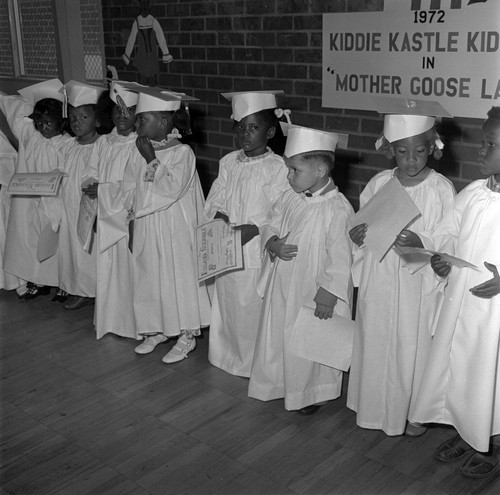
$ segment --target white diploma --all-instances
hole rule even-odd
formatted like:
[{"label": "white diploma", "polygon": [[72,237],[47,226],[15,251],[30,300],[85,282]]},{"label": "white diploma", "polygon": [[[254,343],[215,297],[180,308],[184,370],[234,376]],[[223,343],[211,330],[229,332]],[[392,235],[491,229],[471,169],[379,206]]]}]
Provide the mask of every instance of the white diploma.
[{"label": "white diploma", "polygon": [[85,194],[82,194],[80,205],[79,214],[77,222],[77,232],[78,238],[85,251],[90,252],[93,235],[93,227],[97,214],[97,199],[92,199]]},{"label": "white diploma", "polygon": [[196,232],[196,242],[198,265],[198,279],[200,282],[223,273],[243,268],[243,261],[241,239],[241,230],[234,228],[221,219],[215,219],[205,224],[198,226]]},{"label": "white diploma", "polygon": [[56,196],[62,179],[65,175],[64,172],[57,170],[45,173],[18,173],[13,175],[8,187],[7,192],[13,195],[50,196]]},{"label": "white diploma", "polygon": [[433,255],[439,255],[443,261],[445,261],[454,266],[460,268],[468,267],[469,268],[477,268],[477,266],[467,261],[457,257],[444,253],[423,248],[413,247],[397,247],[396,250],[400,255],[406,258],[415,259],[426,260],[428,263]]},{"label": "white diploma", "polygon": [[381,261],[395,242],[399,233],[421,215],[418,209],[397,178],[391,178],[349,221],[351,228],[364,223],[368,225],[364,243],[377,260]]},{"label": "white diploma", "polygon": [[334,314],[331,319],[324,320],[317,318],[314,314],[315,309],[302,305],[290,337],[288,350],[290,354],[340,370],[347,371],[351,363],[355,322],[347,318]]}]

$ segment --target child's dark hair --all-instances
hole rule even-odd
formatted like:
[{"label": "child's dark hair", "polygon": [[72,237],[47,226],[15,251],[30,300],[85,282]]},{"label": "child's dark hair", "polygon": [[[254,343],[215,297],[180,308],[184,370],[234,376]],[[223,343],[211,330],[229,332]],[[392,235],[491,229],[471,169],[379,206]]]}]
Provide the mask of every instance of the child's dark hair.
[{"label": "child's dark hair", "polygon": [[67,121],[63,118],[62,113],[63,105],[61,101],[51,98],[45,98],[38,101],[35,105],[32,113],[29,117],[35,122],[45,116],[50,117],[56,121],[62,131],[66,130],[67,125]]},{"label": "child's dark hair", "polygon": [[190,117],[189,112],[183,107],[175,111],[156,111],[150,112],[160,118],[165,118],[169,115],[172,117],[173,125],[180,133],[183,137],[191,134],[191,128]]},{"label": "child's dark hair", "polygon": [[335,160],[335,154],[333,151],[321,150],[311,151],[303,153],[299,156],[305,161],[312,161],[314,160],[319,161],[327,167],[330,173],[334,168]]},{"label": "child's dark hair", "polygon": [[[393,159],[392,148],[392,144],[382,135],[380,147],[377,149],[380,151],[389,159]],[[437,131],[435,127],[432,128],[424,132],[427,141],[434,144],[436,141],[441,140],[441,138]],[[437,145],[434,145],[433,156],[437,161],[442,157],[443,153],[442,149],[439,149]]]},{"label": "child's dark hair", "polygon": [[115,104],[111,99],[109,90],[105,91],[106,92],[101,93],[95,106],[95,114],[97,119],[100,125],[96,131],[100,134],[107,134],[111,132],[114,126],[112,118],[112,111]]},{"label": "child's dark hair", "polygon": [[[264,125],[268,128],[274,127],[278,128],[279,124],[279,121],[275,113],[275,109],[265,109],[254,113],[263,121]],[[235,128],[238,123],[237,121],[233,121],[233,128]]]},{"label": "child's dark hair", "polygon": [[489,119],[496,120],[500,120],[500,106],[493,106],[487,113],[488,120]]}]

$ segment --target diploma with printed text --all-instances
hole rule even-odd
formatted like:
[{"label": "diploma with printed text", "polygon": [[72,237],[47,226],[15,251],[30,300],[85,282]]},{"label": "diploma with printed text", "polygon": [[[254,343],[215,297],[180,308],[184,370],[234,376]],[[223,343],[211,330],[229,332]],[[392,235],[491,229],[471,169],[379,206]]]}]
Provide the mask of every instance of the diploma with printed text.
[{"label": "diploma with printed text", "polygon": [[7,192],[13,195],[47,196],[56,196],[62,179],[65,175],[64,172],[57,170],[45,173],[17,173],[13,175],[8,187]]},{"label": "diploma with printed text", "polygon": [[196,242],[198,265],[198,279],[200,282],[229,271],[237,270],[243,268],[243,261],[241,239],[241,230],[235,229],[220,218],[197,227],[196,236]]},{"label": "diploma with printed text", "polygon": [[79,214],[77,222],[77,232],[78,238],[85,251],[90,252],[93,235],[93,227],[97,214],[97,199],[92,199],[85,194],[82,194],[80,205]]}]

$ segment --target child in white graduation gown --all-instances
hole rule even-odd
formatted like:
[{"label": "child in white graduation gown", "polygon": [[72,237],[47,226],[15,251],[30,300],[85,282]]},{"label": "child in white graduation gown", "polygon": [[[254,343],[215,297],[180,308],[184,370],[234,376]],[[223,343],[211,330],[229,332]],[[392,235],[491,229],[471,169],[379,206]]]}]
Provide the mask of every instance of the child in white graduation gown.
[{"label": "child in white graduation gown", "polygon": [[[408,412],[417,392],[431,341],[430,324],[438,296],[430,265],[423,266],[401,257],[393,247],[380,262],[364,245],[363,241],[369,226],[362,224],[353,227],[350,232],[351,238],[358,247],[355,251],[353,272],[355,285],[359,287],[356,314],[357,329],[355,333],[349,382],[347,406],[357,412],[356,420],[359,427],[382,430],[388,435],[408,434],[415,437],[425,432],[425,427],[411,424],[407,426]],[[397,179],[413,201],[421,214],[408,228],[400,233],[395,246],[419,246],[419,240],[415,233],[429,233],[435,228],[445,212],[451,208],[455,191],[451,182],[428,166],[428,156],[440,157],[442,144],[434,128],[435,118],[424,114],[419,105],[408,107],[396,99],[393,104],[395,112],[385,116],[383,137],[378,141],[377,146],[385,145],[389,157],[395,157],[397,168],[382,171],[370,180],[360,196],[360,206],[365,205],[392,177]],[[443,115],[445,110],[435,105],[431,111]]]},{"label": "child in white graduation gown", "polygon": [[419,390],[409,418],[413,421],[443,423],[454,427],[458,432],[434,451],[434,458],[443,462],[456,462],[460,464],[459,470],[465,477],[478,478],[492,475],[498,464],[496,453],[491,446],[491,436],[500,435],[500,252],[500,231],[498,227],[500,215],[500,107],[495,107],[488,112],[488,117],[482,128],[482,143],[478,153],[477,166],[482,174],[490,177],[472,182],[456,196],[453,206],[434,231],[432,238],[423,239],[426,246],[456,256],[474,264],[478,268],[452,267],[437,256],[432,258],[432,264],[441,281],[444,292],[443,304],[435,320],[435,333]]},{"label": "child in white graduation gown", "polygon": [[274,205],[261,229],[262,242],[274,262],[267,282],[249,385],[249,396],[263,401],[284,398],[286,410],[298,410],[305,415],[318,411],[319,403],[337,398],[341,394],[342,371],[295,356],[289,352],[289,340],[302,305],[315,306],[315,317],[328,320],[334,313],[347,318],[351,318],[351,255],[352,247],[347,231],[347,222],[354,210],[328,175],[334,164],[334,150],[341,135],[295,126],[290,126],[285,151],[285,162],[288,169],[288,178],[292,189],[286,191]]},{"label": "child in white graduation gown", "polygon": [[[93,198],[97,196],[98,205],[96,238],[95,243],[97,267],[96,294],[94,322],[98,339],[109,333],[134,339],[138,338],[136,334],[132,301],[132,255],[128,247],[129,237],[127,218],[128,213],[124,205],[123,189],[122,185],[125,167],[132,152],[136,148],[135,115],[138,93],[125,89],[130,83],[111,81],[109,95],[114,104],[111,117],[115,126],[112,131],[97,141],[91,156],[88,169],[84,172],[84,176],[97,178],[97,182],[87,187],[84,192]],[[98,114],[101,106],[106,107],[107,94],[101,96],[98,106]]]},{"label": "child in white graduation gown", "polygon": [[11,179],[15,172],[15,167],[17,156],[17,152],[9,141],[4,133],[0,130],[0,289],[11,290],[16,289],[22,285],[23,281],[3,270],[3,259],[6,237],[6,230],[10,207],[11,197],[6,191]]},{"label": "child in white graduation gown", "polygon": [[[62,114],[62,95],[59,91],[63,84],[57,79],[51,79],[19,90],[20,96],[0,95],[0,109],[5,115],[12,132],[19,142],[19,152],[16,165],[16,173],[42,173],[64,168],[64,157],[59,148],[71,138],[64,131],[64,120]],[[4,270],[28,283],[28,289],[22,298],[28,300],[48,293],[51,286],[58,286],[58,275],[57,256],[52,256],[40,262],[36,259],[39,239],[44,229],[57,230],[60,217],[60,208],[52,207],[56,199],[45,197],[12,196],[11,200],[4,257]]]},{"label": "child in white graduation gown", "polygon": [[64,170],[67,174],[61,185],[61,195],[64,212],[62,216],[59,232],[59,243],[58,260],[60,287],[72,296],[65,306],[66,309],[75,310],[94,302],[96,290],[96,251],[93,245],[88,252],[84,247],[78,237],[77,229],[82,193],[82,184],[86,178],[85,171],[97,142],[101,137],[96,130],[100,125],[96,113],[96,105],[99,97],[106,89],[74,81],[71,81],[64,86],[67,97],[69,123],[75,137],[64,145],[61,149],[65,156],[65,165]]},{"label": "child in white graduation gown", "polygon": [[174,337],[178,337],[176,344],[161,360],[166,363],[173,363],[185,359],[196,346],[195,336],[200,334],[200,328],[210,325],[210,305],[206,285],[198,283],[196,262],[195,231],[203,216],[204,198],[195,165],[195,157],[190,147],[179,142],[180,135],[177,129],[186,132],[189,128],[189,115],[181,106],[181,100],[190,99],[185,95],[168,92],[159,88],[139,88],[139,98],[136,111],[137,119],[137,150],[132,154],[125,171],[124,190],[132,196],[128,205],[132,222],[130,230],[133,234],[133,303],[137,335],[145,339],[134,351],[139,354],[147,354],[153,351],[157,345]]},{"label": "child in white graduation gown", "polygon": [[244,269],[216,276],[210,328],[209,361],[214,365],[234,375],[249,377],[252,362],[262,301],[256,289],[261,270],[261,241],[259,229],[272,205],[282,193],[290,187],[286,178],[286,169],[283,159],[267,147],[268,140],[274,136],[278,122],[275,112],[277,91],[243,92],[222,94],[231,101],[236,136],[241,149],[228,154],[220,160],[218,177],[213,183],[205,205],[205,212],[208,218],[222,218],[242,229]]}]

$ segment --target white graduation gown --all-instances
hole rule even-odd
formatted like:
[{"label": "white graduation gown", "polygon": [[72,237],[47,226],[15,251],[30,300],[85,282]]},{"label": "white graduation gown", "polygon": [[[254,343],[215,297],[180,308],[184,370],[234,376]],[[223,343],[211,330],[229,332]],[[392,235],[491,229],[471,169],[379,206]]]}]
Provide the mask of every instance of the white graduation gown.
[{"label": "white graduation gown", "polygon": [[[436,305],[437,293],[434,274],[428,264],[416,272],[411,263],[406,263],[392,248],[381,262],[377,261],[366,248],[355,249],[355,261],[353,266],[354,282],[359,288],[356,315],[357,330],[355,334],[347,400],[347,406],[357,412],[357,424],[364,428],[383,430],[388,435],[398,435],[404,432],[410,406],[416,394],[432,337],[430,329],[431,319]],[[418,185],[405,188],[422,215],[407,228],[418,234],[432,231],[452,204],[455,190],[450,181],[432,169],[427,178]],[[361,207],[394,175],[394,169],[382,171],[369,181],[360,198]]]},{"label": "white graduation gown", "polygon": [[128,224],[122,185],[125,167],[132,152],[136,147],[137,134],[133,132],[127,136],[120,136],[114,127],[110,134],[105,135],[97,142],[90,159],[89,167],[84,176],[98,178],[98,197],[97,234],[95,243],[97,268],[96,294],[94,321],[98,340],[108,332],[127,338],[137,338],[135,327],[132,299],[132,255],[128,247]]},{"label": "white graduation gown", "polygon": [[73,295],[94,298],[96,293],[96,252],[95,241],[90,252],[85,251],[77,236],[77,226],[82,190],[82,183],[85,177],[86,169],[94,150],[103,136],[93,143],[83,145],[78,142],[76,137],[64,144],[61,149],[65,156],[64,171],[69,175],[62,180],[60,192],[64,209],[59,230],[58,266],[59,270],[59,287]]},{"label": "white graduation gown", "polygon": [[249,396],[261,400],[267,401],[284,397],[286,410],[295,410],[312,404],[337,398],[341,394],[342,372],[338,370],[291,355],[287,350],[290,335],[302,305],[315,305],[313,300],[319,288],[323,288],[338,297],[334,313],[350,318],[352,313],[350,308],[352,291],[351,273],[352,247],[347,230],[347,221],[353,212],[352,207],[336,187],[326,194],[309,198],[290,189],[276,202],[269,213],[267,222],[262,226],[262,240],[263,246],[272,235],[283,237],[288,233],[287,243],[298,245],[297,257],[290,261],[275,259],[267,282],[249,385]]},{"label": "white graduation gown", "polygon": [[[4,269],[13,275],[25,280],[41,285],[58,286],[58,275],[57,256],[53,256],[39,263],[37,259],[38,238],[45,227],[51,225],[53,230],[57,230],[58,221],[53,219],[54,213],[48,205],[55,199],[50,198],[23,196],[12,196],[4,257]],[[32,120],[27,117],[33,110],[33,106],[29,104],[21,97],[0,95],[0,108],[5,114],[10,127],[14,135],[19,141],[19,152],[16,167],[16,173],[23,173],[48,172],[57,168],[64,169],[64,156],[59,150],[60,146],[71,138],[67,135],[59,135],[47,140],[35,128]]]},{"label": "white graduation gown", "polygon": [[185,331],[199,332],[200,327],[208,326],[210,322],[210,302],[205,284],[200,284],[197,279],[195,236],[196,227],[203,217],[204,198],[195,164],[195,157],[190,147],[175,140],[170,148],[156,151],[156,155],[160,162],[153,182],[144,182],[143,178],[146,167],[145,159],[135,149],[126,167],[124,185],[125,192],[135,191],[133,208],[135,212],[133,247],[133,304],[137,335],[162,333],[166,336],[176,336]]},{"label": "white graduation gown", "polygon": [[[212,364],[234,375],[249,377],[251,368],[262,302],[262,298],[257,294],[256,287],[261,271],[261,235],[255,237],[243,247],[244,269],[222,275],[216,278],[214,295],[212,303],[212,314],[210,327],[209,360]],[[290,188],[287,178],[287,170],[281,157],[269,149],[266,153],[257,157],[246,157],[243,151],[234,151],[222,158],[219,165],[219,174],[212,186],[205,205],[205,213],[210,220],[219,211],[226,214],[234,225],[254,224],[260,227],[272,205],[284,191]]]},{"label": "white graduation gown", "polygon": [[0,131],[0,289],[5,289],[10,290],[15,289],[22,285],[23,281],[3,270],[3,258],[6,239],[7,221],[8,221],[11,199],[11,195],[5,192],[15,171],[17,152],[11,144],[3,132]]},{"label": "white graduation gown", "polygon": [[500,271],[500,231],[498,227],[500,216],[500,195],[486,187],[486,180],[478,180],[469,185],[457,195],[453,210],[446,215],[435,231],[434,236],[435,247],[475,264],[479,269],[452,268],[444,292],[443,305],[436,321],[435,332],[424,374],[410,418],[415,421],[443,423],[454,426],[462,438],[476,450],[484,452],[489,448],[490,437],[500,433],[500,294],[486,300],[475,296],[469,290],[473,287],[491,279],[493,274],[484,267],[484,262],[495,264]]}]

